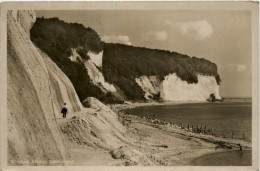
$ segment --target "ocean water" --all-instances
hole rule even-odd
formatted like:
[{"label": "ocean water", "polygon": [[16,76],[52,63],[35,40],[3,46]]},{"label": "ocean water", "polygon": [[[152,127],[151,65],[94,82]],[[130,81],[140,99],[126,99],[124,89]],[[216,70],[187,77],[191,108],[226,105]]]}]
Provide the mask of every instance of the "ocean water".
[{"label": "ocean water", "polygon": [[248,150],[246,151],[234,151],[220,152],[208,154],[197,158],[192,161],[191,160],[190,166],[251,166],[252,164],[252,151]]},{"label": "ocean water", "polygon": [[169,121],[178,125],[182,125],[186,127],[189,125],[191,128],[192,124],[194,128],[199,127],[210,129],[212,129],[216,136],[231,138],[233,133],[233,138],[239,139],[242,138],[244,133],[244,139],[251,142],[252,126],[252,100],[248,98],[229,98],[224,101],[211,103],[210,102],[200,103],[188,103],[170,104],[154,106],[145,106],[132,109],[128,109],[127,112],[131,114],[144,116],[147,117],[154,117],[161,120]]}]

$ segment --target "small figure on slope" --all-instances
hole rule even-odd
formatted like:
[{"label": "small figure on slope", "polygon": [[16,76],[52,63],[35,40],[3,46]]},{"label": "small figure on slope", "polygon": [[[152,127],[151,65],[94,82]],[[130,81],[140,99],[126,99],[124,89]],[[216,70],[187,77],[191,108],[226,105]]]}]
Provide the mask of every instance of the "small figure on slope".
[{"label": "small figure on slope", "polygon": [[63,118],[66,118],[67,110],[66,104],[65,102],[62,108],[61,113],[63,114]]}]

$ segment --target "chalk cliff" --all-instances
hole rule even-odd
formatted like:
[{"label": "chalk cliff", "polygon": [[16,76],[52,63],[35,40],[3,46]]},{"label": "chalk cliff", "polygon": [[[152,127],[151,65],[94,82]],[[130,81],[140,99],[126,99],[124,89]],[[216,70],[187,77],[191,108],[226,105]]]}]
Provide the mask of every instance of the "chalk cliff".
[{"label": "chalk cliff", "polygon": [[[221,80],[217,71],[217,65],[203,58],[192,57],[174,52],[162,50],[131,46],[119,44],[105,44],[104,46],[102,70],[106,81],[113,84],[113,80],[117,79],[117,85],[125,94],[130,100],[140,100],[143,98],[149,100],[178,101],[205,101],[213,93],[217,99],[221,99],[219,92],[219,88]],[[110,73],[114,71],[114,68],[117,68],[117,77]],[[116,50],[116,56],[115,53],[115,48]]]},{"label": "chalk cliff", "polygon": [[137,83],[142,89],[145,93],[144,97],[149,100],[152,100],[153,96],[161,92],[161,83],[159,79],[155,76],[142,76],[140,77],[135,79]]},{"label": "chalk cliff", "polygon": [[[72,112],[82,110],[82,106],[69,79],[60,70],[55,63],[54,63],[35,47],[29,37],[29,30],[36,18],[33,11],[9,11],[7,17],[8,43],[7,60],[8,74],[7,72],[8,88],[7,92],[8,118],[8,161],[12,164],[30,164],[36,161],[48,162],[51,160],[58,160],[57,164],[62,163],[67,154],[55,117],[60,115],[60,107],[65,101]],[[19,163],[19,161],[30,161],[27,163]]]},{"label": "chalk cliff", "polygon": [[149,76],[151,77],[143,76],[135,80],[145,93],[145,98],[149,100],[153,99],[154,95],[156,95],[160,94],[160,98],[165,101],[206,101],[212,93],[215,95],[216,99],[221,99],[220,95],[219,94],[219,86],[217,83],[215,78],[211,76],[198,75],[198,83],[189,84],[185,81],[182,80],[174,73],[166,76],[165,76],[164,80],[160,81],[156,76]]},{"label": "chalk cliff", "polygon": [[76,49],[72,49],[72,55],[68,58],[72,61],[76,62],[83,63],[93,84],[100,88],[104,93],[111,92],[116,92],[116,90],[113,84],[110,84],[106,82],[102,73],[100,70],[102,67],[102,63],[103,51],[97,53],[89,51],[88,50],[87,56],[88,54],[89,59],[84,59],[77,53]]},{"label": "chalk cliff", "polygon": [[35,22],[36,20],[36,16],[34,12],[35,11],[29,10],[13,10],[12,13],[12,15],[17,22],[23,27],[25,32],[26,32],[28,37],[30,37],[30,30]]},{"label": "chalk cliff", "polygon": [[[9,11],[7,17],[8,44],[7,51],[7,84],[8,132],[8,165],[66,165],[66,161],[70,160],[71,155],[70,146],[77,147],[77,145],[85,145],[94,149],[111,150],[118,148],[123,144],[127,142],[131,142],[131,139],[124,138],[125,130],[123,125],[119,122],[117,114],[115,113],[95,98],[89,98],[84,101],[85,106],[87,102],[88,109],[83,107],[75,90],[70,80],[52,60],[49,56],[36,47],[30,40],[29,35],[29,30],[35,20],[35,15],[33,11]],[[61,119],[60,109],[65,101],[68,109],[68,119]],[[92,63],[93,54],[89,53],[91,64],[93,68],[101,67],[100,58]],[[30,24],[21,24],[23,23],[32,23]],[[15,16],[18,16],[18,20]]]}]

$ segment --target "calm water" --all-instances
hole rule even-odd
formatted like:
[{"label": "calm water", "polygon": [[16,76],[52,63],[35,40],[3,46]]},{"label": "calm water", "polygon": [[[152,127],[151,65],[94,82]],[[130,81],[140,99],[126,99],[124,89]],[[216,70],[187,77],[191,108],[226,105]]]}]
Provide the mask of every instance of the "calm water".
[{"label": "calm water", "polygon": [[126,110],[130,113],[135,115],[139,115],[147,117],[155,117],[162,120],[169,121],[176,124],[185,126],[189,125],[193,125],[195,127],[207,127],[207,129],[213,129],[213,130],[217,136],[227,137],[231,137],[234,132],[234,138],[242,138],[244,134],[246,140],[251,141],[251,135],[252,103],[251,99],[226,99],[222,102],[210,103],[193,103],[165,105],[153,106],[145,106]]},{"label": "calm water", "polygon": [[202,156],[195,159],[190,163],[190,165],[195,166],[251,166],[252,164],[252,151],[230,151],[228,152],[222,152],[214,153]]}]

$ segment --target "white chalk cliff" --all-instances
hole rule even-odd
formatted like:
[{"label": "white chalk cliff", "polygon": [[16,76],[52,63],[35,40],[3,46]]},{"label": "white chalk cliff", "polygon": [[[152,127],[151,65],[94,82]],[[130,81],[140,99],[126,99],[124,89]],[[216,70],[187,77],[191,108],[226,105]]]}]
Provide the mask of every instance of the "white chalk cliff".
[{"label": "white chalk cliff", "polygon": [[[29,31],[35,20],[35,15],[33,11],[9,11],[7,18],[8,43],[7,64],[8,71],[7,74],[7,81],[8,85],[7,94],[8,120],[8,159],[15,163],[22,160],[32,162],[36,160],[41,160],[45,161],[51,159],[62,160],[66,155],[65,147],[56,124],[55,115],[58,115],[59,111],[55,111],[55,104],[59,103],[53,96],[59,97],[59,101],[73,104],[78,102],[73,100],[76,99],[75,95],[71,94],[71,98],[64,98],[52,91],[51,84],[55,84],[56,80],[54,79],[50,80],[49,69],[50,71],[49,65],[47,65],[37,49],[29,39]],[[73,105],[75,111],[80,109],[81,103]],[[63,74],[60,79],[66,84],[66,76]],[[72,86],[67,89],[72,92],[74,92],[74,88]],[[59,90],[63,87],[58,85],[54,88]],[[12,17],[17,15],[17,18]],[[28,24],[21,24],[23,23],[30,23]]]},{"label": "white chalk cliff", "polygon": [[90,51],[86,54],[91,58],[87,60],[81,58],[81,57],[76,51],[76,49],[72,49],[72,53],[71,57],[69,57],[71,61],[77,62],[81,61],[80,62],[84,63],[85,66],[88,72],[88,74],[93,84],[99,87],[102,91],[106,93],[109,92],[116,92],[116,90],[113,84],[110,84],[106,82],[104,77],[101,71],[100,70],[102,67],[102,63],[103,51],[96,53]]},{"label": "white chalk cliff", "polygon": [[174,72],[173,74],[166,75],[163,81],[158,81],[160,80],[155,77],[157,76],[143,76],[139,78],[136,79],[137,84],[140,86],[145,93],[145,98],[148,99],[159,93],[162,100],[167,101],[206,101],[212,93],[215,95],[216,99],[221,99],[220,95],[219,94],[219,86],[216,81],[215,77],[211,76],[198,75],[198,83],[189,84],[185,81],[181,80]]},{"label": "white chalk cliff", "polygon": [[98,67],[102,68],[102,61],[103,55],[103,51],[102,51],[98,53],[97,54],[90,51],[89,51],[87,55],[89,56],[91,61]]},{"label": "white chalk cliff", "polygon": [[145,93],[145,98],[147,99],[151,99],[152,96],[159,93],[160,91],[160,80],[158,80],[156,76],[142,76],[140,77],[135,79],[137,83],[142,89]]},{"label": "white chalk cliff", "polygon": [[[69,79],[51,59],[44,53],[34,46],[29,37],[30,28],[35,21],[35,13],[32,11],[9,11],[7,17],[7,75],[7,84],[8,134],[8,161],[9,165],[51,165],[53,160],[55,165],[65,164],[65,161],[69,159],[70,155],[69,144],[73,143],[73,146],[80,144],[84,145],[88,144],[91,147],[111,150],[120,146],[123,142],[128,140],[124,138],[125,130],[123,126],[119,121],[117,115],[107,107],[94,98],[90,98],[85,101],[89,103],[90,108],[84,108],[80,102],[75,90]],[[73,117],[73,119],[61,120],[61,115],[60,110],[65,101],[69,110],[68,117]],[[100,62],[96,61],[95,64],[100,66]]]}]

